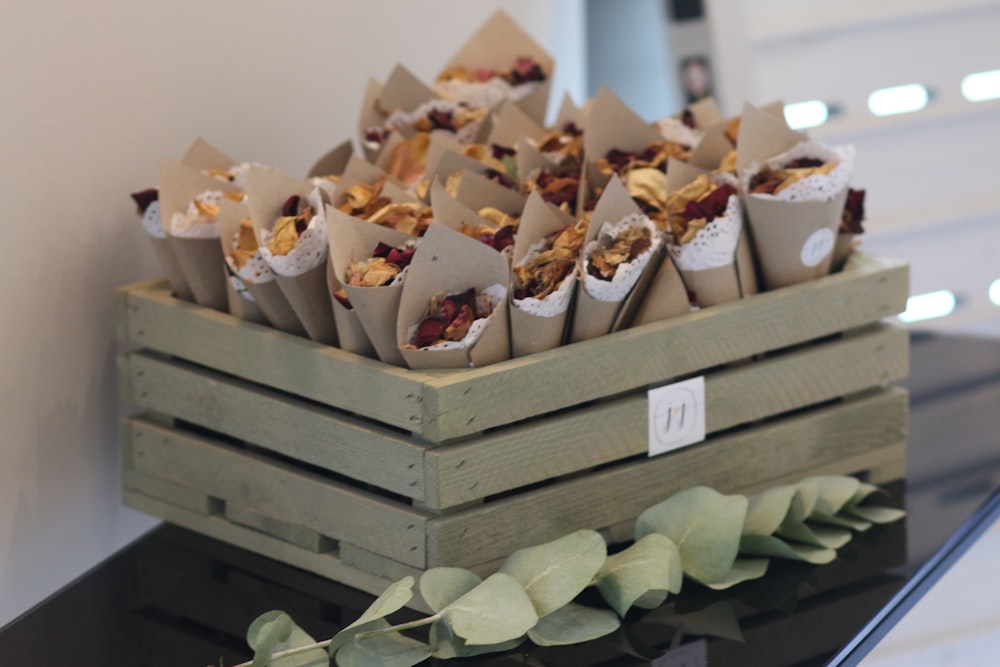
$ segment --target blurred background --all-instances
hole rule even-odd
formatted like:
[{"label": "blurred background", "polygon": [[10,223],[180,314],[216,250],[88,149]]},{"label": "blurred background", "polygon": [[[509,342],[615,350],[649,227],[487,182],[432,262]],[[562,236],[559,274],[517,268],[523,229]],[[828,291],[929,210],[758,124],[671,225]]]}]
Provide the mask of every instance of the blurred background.
[{"label": "blurred background", "polygon": [[147,2],[50,0],[0,4],[0,226],[4,240],[0,279],[0,626],[155,524],[151,519],[120,506],[112,297],[113,287],[161,275],[127,193],[155,185],[159,156],[179,157],[196,136],[202,135],[239,160],[255,160],[301,176],[324,151],[352,135],[367,78],[384,79],[398,60],[429,80],[472,31],[501,5],[558,59],[553,99],[565,90],[580,102],[605,82],[649,121],[677,112],[690,97],[712,92],[726,114],[738,114],[744,102],[786,101],[790,120],[828,143],[855,143],[859,155],[854,186],[868,190],[865,250],[904,258],[912,264],[912,295],[932,295],[912,302],[907,315],[920,327],[1000,336],[1000,198],[993,171],[1000,144],[1000,2],[987,0],[794,0],[521,0],[392,2],[388,0],[291,0],[281,3],[239,0]]}]

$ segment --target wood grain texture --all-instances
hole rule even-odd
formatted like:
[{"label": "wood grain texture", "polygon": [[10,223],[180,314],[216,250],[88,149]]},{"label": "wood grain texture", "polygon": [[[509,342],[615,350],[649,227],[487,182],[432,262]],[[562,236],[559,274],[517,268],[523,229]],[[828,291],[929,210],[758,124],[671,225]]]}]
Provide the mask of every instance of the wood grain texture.
[{"label": "wood grain texture", "polygon": [[902,389],[888,389],[848,402],[842,402],[714,438],[701,444],[651,459],[638,460],[550,486],[504,498],[464,513],[432,519],[427,524],[428,567],[443,565],[468,566],[498,558],[518,548],[547,541],[580,527],[600,528],[633,518],[642,510],[680,490],[702,484],[726,492],[828,465],[830,472],[848,473],[869,468],[868,460],[880,464],[876,451],[904,440],[907,415],[907,393]]},{"label": "wood grain texture", "polygon": [[312,552],[320,553],[336,551],[338,542],[306,527],[292,524],[267,516],[232,503],[226,503],[224,514],[229,521],[264,533]]},{"label": "wood grain texture", "polygon": [[[373,595],[379,595],[391,582],[344,565],[336,556],[327,553],[314,553],[256,531],[232,523],[220,516],[203,516],[132,491],[126,491],[123,496],[124,503],[132,508],[164,519],[175,524],[253,552],[336,581],[342,582]],[[420,602],[415,600],[409,606],[420,611],[429,611],[414,605]]]},{"label": "wood grain texture", "polygon": [[223,509],[223,503],[219,500],[206,493],[181,484],[171,482],[124,467],[122,471],[122,484],[124,489],[141,493],[145,495],[157,498],[189,511],[204,515],[219,514]]},{"label": "wood grain texture", "polygon": [[709,308],[697,312],[482,368],[453,373],[430,382],[424,400],[424,412],[434,420],[424,425],[422,436],[437,442],[599,398],[631,390],[771,350],[775,350],[876,321],[904,310],[908,293],[908,267],[904,262],[855,253],[842,273]]},{"label": "wood grain texture", "polygon": [[421,423],[421,374],[391,366],[262,325],[243,321],[229,315],[172,297],[165,282],[157,282],[119,288],[126,296],[126,340],[141,346],[192,361],[236,376],[373,418],[397,427],[412,429]]},{"label": "wood grain texture", "polygon": [[130,418],[131,468],[172,482],[186,485],[284,522],[307,527],[336,540],[348,540],[407,564],[419,567],[425,565],[424,516],[403,505],[264,457],[259,454],[177,430],[154,425],[139,418]]},{"label": "wood grain texture", "polygon": [[[463,443],[426,450],[427,483],[426,505],[444,508],[643,453],[648,449],[648,401],[644,390],[633,395],[509,427]],[[908,332],[892,325],[874,325],[861,334],[812,344],[790,352],[706,374],[706,430],[709,434],[896,381],[908,374]]]},{"label": "wood grain texture", "polygon": [[123,362],[125,379],[132,388],[132,400],[145,408],[168,413],[185,420],[293,458],[414,499],[420,499],[424,496],[423,446],[384,427],[240,379],[175,359],[168,359],[154,353],[136,352],[125,356]]}]

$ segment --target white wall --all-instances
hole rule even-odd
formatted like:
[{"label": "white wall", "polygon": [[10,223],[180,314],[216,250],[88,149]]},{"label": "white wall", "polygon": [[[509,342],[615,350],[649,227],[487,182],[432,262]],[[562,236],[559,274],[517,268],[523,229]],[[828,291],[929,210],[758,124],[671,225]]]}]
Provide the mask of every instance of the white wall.
[{"label": "white wall", "polygon": [[42,0],[2,4],[0,17],[0,281],[0,626],[152,525],[152,520],[119,506],[112,288],[161,274],[135,217],[128,193],[154,184],[159,155],[179,156],[196,136],[201,134],[238,159],[259,161],[301,175],[321,153],[351,134],[366,77],[384,78],[399,60],[427,79],[496,6],[502,5],[559,59],[553,91],[568,89],[580,101],[584,85],[582,5],[576,2],[423,0],[419,2],[304,0],[272,2],[173,0],[165,2]]}]

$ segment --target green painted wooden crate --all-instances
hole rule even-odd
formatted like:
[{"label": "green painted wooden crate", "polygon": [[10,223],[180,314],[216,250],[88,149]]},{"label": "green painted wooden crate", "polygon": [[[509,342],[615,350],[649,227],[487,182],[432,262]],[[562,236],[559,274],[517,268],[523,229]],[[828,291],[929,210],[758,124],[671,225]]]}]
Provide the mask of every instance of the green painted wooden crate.
[{"label": "green painted wooden crate", "polygon": [[[904,262],[856,253],[841,273],[672,319],[480,369],[429,372],[400,369],[173,298],[163,281],[133,285],[117,291],[119,337],[138,348],[119,357],[121,399],[145,412],[124,418],[124,501],[135,508],[365,590],[381,590],[387,580],[443,564],[486,570],[513,550],[583,527],[605,529],[617,540],[640,510],[683,488],[704,483],[724,491],[748,491],[814,473],[868,473],[876,482],[901,477],[905,466],[906,392],[890,385],[908,373],[907,332],[881,321],[905,308],[909,272]],[[647,388],[693,375],[705,375],[707,441],[659,457],[647,458]]]}]

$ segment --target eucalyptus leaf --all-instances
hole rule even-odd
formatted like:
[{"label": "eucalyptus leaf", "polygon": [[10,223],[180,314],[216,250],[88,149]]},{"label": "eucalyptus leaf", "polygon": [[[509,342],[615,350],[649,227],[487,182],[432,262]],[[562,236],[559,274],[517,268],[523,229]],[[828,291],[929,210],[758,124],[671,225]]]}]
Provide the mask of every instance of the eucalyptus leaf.
[{"label": "eucalyptus leaf", "polygon": [[770,559],[764,558],[737,558],[730,569],[723,578],[710,582],[700,582],[712,590],[723,590],[744,582],[760,578],[766,574]]},{"label": "eucalyptus leaf", "polygon": [[695,487],[676,494],[670,498],[646,510],[638,517],[636,525],[636,540],[652,533],[660,533],[672,539],[678,546],[684,573],[704,583],[708,583],[725,580],[729,574],[736,557],[748,503],[747,497],[738,495],[723,495],[707,487]]},{"label": "eucalyptus leaf", "polygon": [[818,494],[816,504],[809,517],[817,513],[828,515],[835,515],[843,507],[851,501],[860,486],[860,481],[853,477],[840,475],[826,475],[812,478],[816,481],[818,488]]},{"label": "eucalyptus leaf", "polygon": [[813,511],[817,502],[819,493],[819,484],[815,478],[808,478],[799,482],[795,485],[796,493],[790,507],[789,513],[784,523],[792,524],[801,523],[807,519]]},{"label": "eucalyptus leaf", "polygon": [[818,565],[830,563],[836,558],[836,550],[809,545],[788,543],[772,535],[744,535],[740,543],[740,553],[744,555],[773,557],[807,562]]},{"label": "eucalyptus leaf", "polygon": [[743,534],[770,535],[776,531],[788,515],[797,490],[795,486],[786,485],[769,489],[748,497],[748,505],[746,518],[743,527]]},{"label": "eucalyptus leaf", "polygon": [[528,636],[534,644],[541,646],[556,646],[579,643],[599,638],[616,631],[620,626],[618,618],[613,611],[591,608],[572,602],[556,611],[540,619],[536,626],[528,631]]},{"label": "eucalyptus leaf", "polygon": [[878,493],[886,493],[877,486],[866,482],[861,482],[850,501],[845,505],[850,506],[854,506],[859,504],[872,495]]},{"label": "eucalyptus leaf", "polygon": [[852,534],[849,530],[833,526],[825,525],[800,523],[796,524],[783,525],[776,533],[778,537],[797,542],[822,548],[833,549],[839,549],[852,539]]},{"label": "eucalyptus leaf", "polygon": [[331,657],[335,656],[338,650],[360,632],[370,629],[373,622],[382,619],[404,607],[413,595],[413,586],[415,582],[413,576],[407,576],[389,586],[369,607],[358,619],[335,635],[328,648],[328,653]]},{"label": "eucalyptus leaf", "polygon": [[[270,663],[270,667],[329,667],[330,659],[326,648],[314,648],[303,652],[272,659]],[[275,653],[301,647],[309,646],[316,643],[315,639],[295,624],[287,641],[275,647]]]},{"label": "eucalyptus leaf", "polygon": [[[683,579],[679,550],[674,542],[667,536],[657,533],[650,533],[622,552],[608,557],[597,574],[597,587],[603,597],[623,618],[631,606],[644,595],[660,591],[676,593],[680,591]],[[660,602],[666,599],[664,595]]]},{"label": "eucalyptus leaf", "polygon": [[440,614],[451,630],[469,645],[497,644],[519,638],[538,622],[538,615],[528,594],[517,579],[503,572],[498,572],[489,577],[476,587],[446,607]]},{"label": "eucalyptus leaf", "polygon": [[901,519],[906,515],[905,511],[895,508],[871,506],[854,506],[845,508],[843,513],[876,524],[885,524],[894,522]]},{"label": "eucalyptus leaf", "polygon": [[810,519],[810,521],[846,528],[859,532],[866,531],[872,527],[872,523],[859,518],[841,513],[834,515],[827,515],[822,513],[814,512]]},{"label": "eucalyptus leaf", "polygon": [[411,667],[429,658],[432,652],[429,645],[396,632],[361,638],[357,637],[340,648],[336,655],[336,663],[338,667]]},{"label": "eucalyptus leaf", "polygon": [[540,545],[519,550],[510,555],[503,564],[499,571],[512,577],[519,582],[530,599],[540,618],[564,606],[589,585],[603,564],[607,554],[607,546],[600,534],[592,530],[579,530],[556,540]]},{"label": "eucalyptus leaf", "polygon": [[640,596],[640,597],[633,602],[632,606],[638,607],[642,609],[653,609],[664,604],[668,596],[668,591],[664,590],[652,590]]},{"label": "eucalyptus leaf", "polygon": [[248,628],[246,638],[248,644],[254,652],[252,667],[265,667],[271,663],[271,657],[275,651],[275,647],[289,639],[294,623],[290,616],[282,610],[272,610],[262,614],[255,619]]},{"label": "eucalyptus leaf", "polygon": [[434,612],[439,612],[456,600],[470,591],[482,582],[482,578],[470,571],[461,568],[447,567],[439,567],[427,570],[421,576],[419,582],[420,594]]},{"label": "eucalyptus leaf", "polygon": [[470,657],[490,653],[497,653],[515,649],[524,642],[525,636],[496,644],[469,645],[463,639],[452,632],[446,621],[440,620],[431,625],[430,636],[430,645],[433,651],[432,656],[439,659],[449,659],[463,657]]}]

